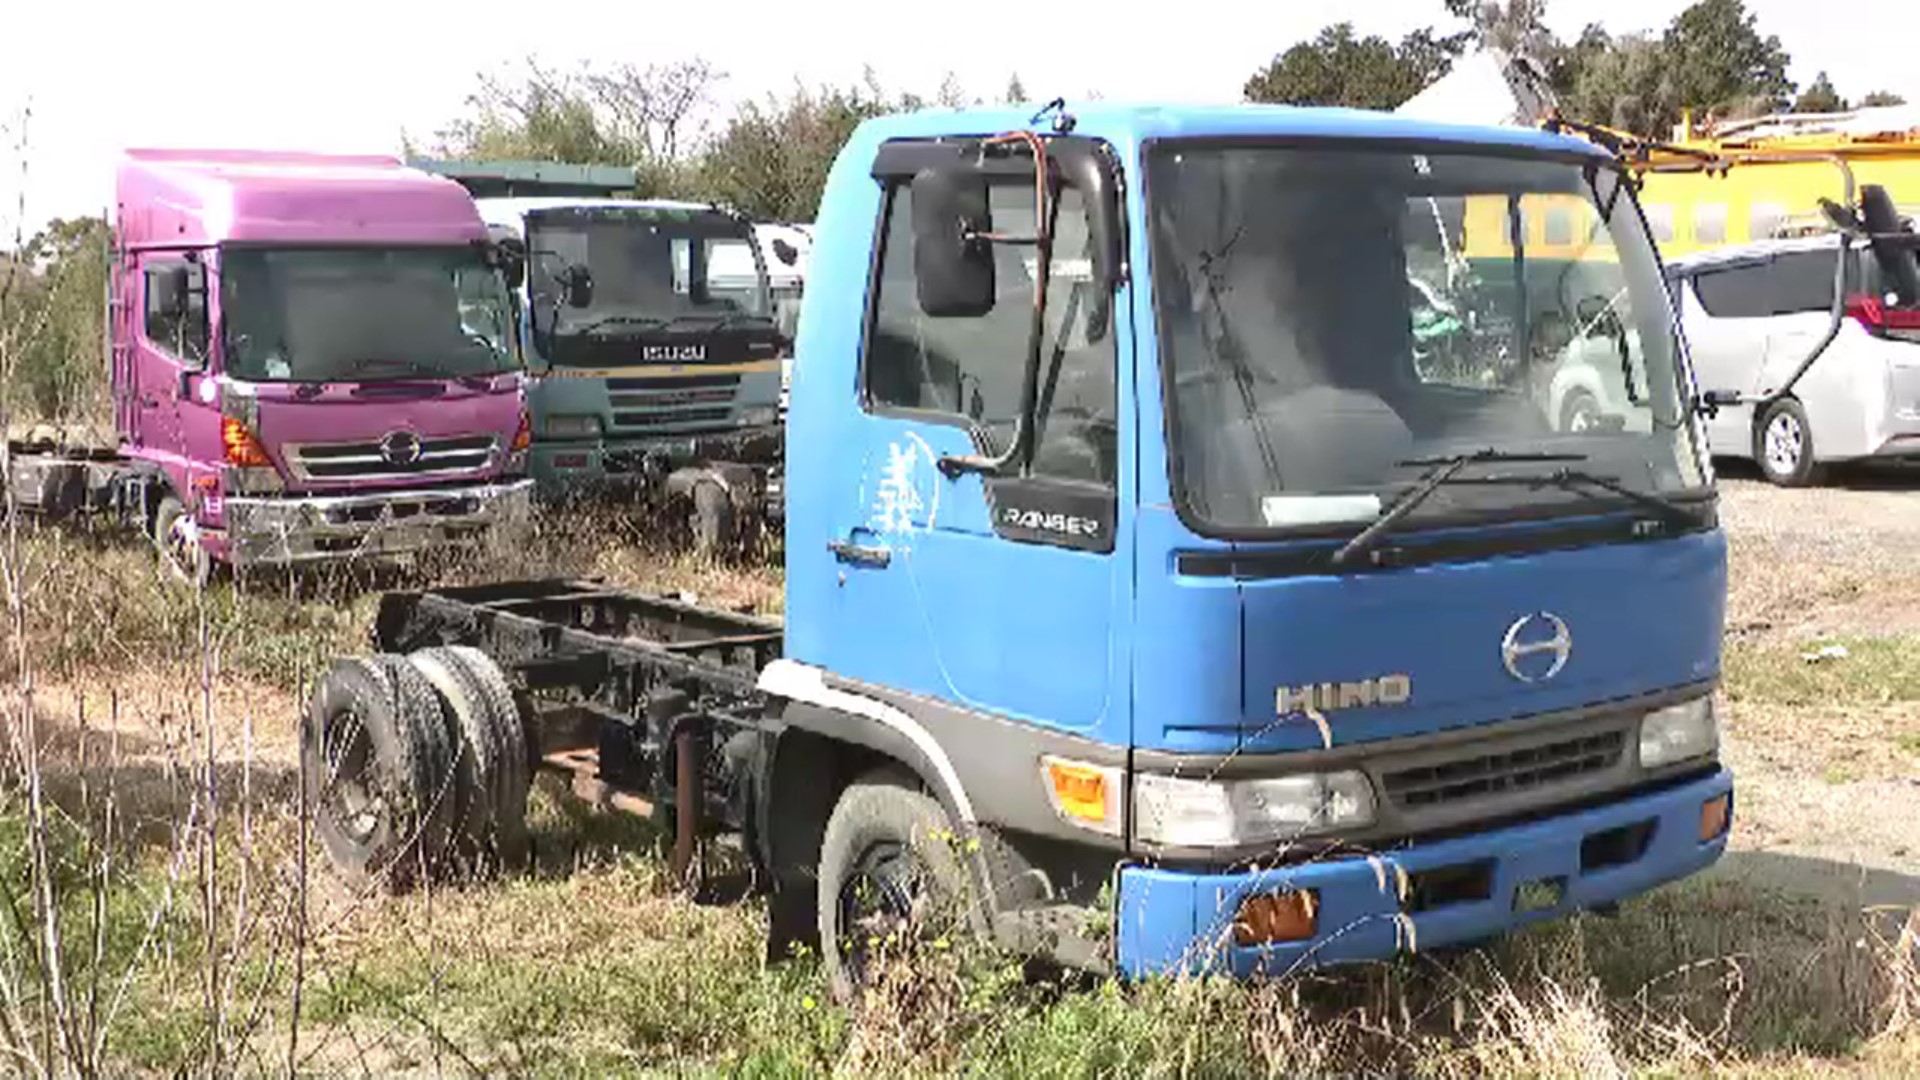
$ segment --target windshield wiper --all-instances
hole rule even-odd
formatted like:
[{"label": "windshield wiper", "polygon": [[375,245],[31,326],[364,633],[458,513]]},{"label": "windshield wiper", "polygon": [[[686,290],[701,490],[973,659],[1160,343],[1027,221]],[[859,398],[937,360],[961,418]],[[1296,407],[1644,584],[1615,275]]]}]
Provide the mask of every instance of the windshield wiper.
[{"label": "windshield wiper", "polygon": [[1491,485],[1509,485],[1535,487],[1556,486],[1570,491],[1581,487],[1595,488],[1615,494],[1657,514],[1670,522],[1684,526],[1699,524],[1699,518],[1694,512],[1672,500],[1630,488],[1614,478],[1577,469],[1561,468],[1539,475],[1494,475],[1463,480],[1458,482]]},{"label": "windshield wiper", "polygon": [[1586,461],[1585,454],[1525,453],[1506,452],[1491,448],[1483,449],[1445,457],[1408,459],[1395,463],[1404,467],[1426,466],[1427,470],[1411,489],[1394,502],[1381,517],[1353,537],[1331,557],[1334,566],[1344,565],[1355,556],[1375,546],[1380,538],[1402,521],[1437,490],[1468,465],[1488,462],[1525,463]]},{"label": "windshield wiper", "polygon": [[617,325],[637,325],[647,328],[652,328],[668,325],[668,321],[654,316],[615,314],[608,314],[599,316],[583,324],[566,328],[564,332],[578,334],[590,333],[604,326]]},{"label": "windshield wiper", "polygon": [[409,360],[385,357],[369,357],[351,361],[348,366],[350,371],[357,373],[376,367],[389,367],[398,368],[408,374],[419,376],[444,379],[457,377],[452,373],[432,366]]}]

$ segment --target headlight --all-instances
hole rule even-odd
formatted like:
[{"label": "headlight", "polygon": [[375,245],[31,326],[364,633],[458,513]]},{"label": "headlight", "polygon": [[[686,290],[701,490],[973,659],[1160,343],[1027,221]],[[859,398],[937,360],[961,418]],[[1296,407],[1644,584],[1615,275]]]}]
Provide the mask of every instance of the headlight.
[{"label": "headlight", "polygon": [[554,414],[545,418],[544,431],[548,436],[558,438],[589,438],[600,434],[600,422],[597,416],[585,414]]},{"label": "headlight", "polygon": [[[1134,835],[1143,842],[1167,847],[1230,847],[1286,841],[1308,835],[1364,826],[1375,820],[1375,800],[1370,782],[1358,770],[1223,782],[1145,773],[1133,777]],[[1042,759],[1042,777],[1051,804],[1064,820],[1111,836],[1120,834],[1120,794],[1124,778],[1122,769],[1048,757]]]},{"label": "headlight", "polygon": [[1642,768],[1655,768],[1714,753],[1718,745],[1717,724],[1710,695],[1659,709],[1646,715],[1641,722],[1639,737],[1639,759]]},{"label": "headlight", "polygon": [[1375,801],[1370,783],[1360,771],[1347,771],[1223,782],[1205,781],[1154,774],[1138,774],[1134,784],[1135,836],[1148,843],[1182,847],[1228,847],[1290,840],[1308,835],[1363,826],[1374,821]]},{"label": "headlight", "polygon": [[744,410],[742,414],[742,425],[750,427],[770,426],[778,422],[779,414],[776,407],[758,407]]}]

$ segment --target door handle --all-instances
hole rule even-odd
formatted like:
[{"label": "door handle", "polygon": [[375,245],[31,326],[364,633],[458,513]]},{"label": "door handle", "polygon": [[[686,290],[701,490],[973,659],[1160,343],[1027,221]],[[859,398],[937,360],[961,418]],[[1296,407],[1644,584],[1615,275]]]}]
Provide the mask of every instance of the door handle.
[{"label": "door handle", "polygon": [[828,543],[828,550],[833,553],[840,562],[882,568],[886,567],[890,564],[891,552],[887,547],[856,544],[849,540],[833,540]]}]

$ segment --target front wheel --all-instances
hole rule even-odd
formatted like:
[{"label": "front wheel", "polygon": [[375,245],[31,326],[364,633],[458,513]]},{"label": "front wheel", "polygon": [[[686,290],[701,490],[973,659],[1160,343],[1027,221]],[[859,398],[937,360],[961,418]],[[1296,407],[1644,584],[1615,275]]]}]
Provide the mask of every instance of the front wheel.
[{"label": "front wheel", "polygon": [[1596,429],[1601,414],[1598,401],[1591,392],[1583,388],[1576,388],[1568,393],[1562,404],[1560,430],[1565,433],[1585,433]]},{"label": "front wheel", "polygon": [[870,774],[847,787],[836,804],[827,826],[819,863],[818,924],[821,950],[833,993],[844,1001],[873,977],[873,961],[889,946],[911,937],[934,937],[966,931],[967,877],[947,815],[938,802],[917,788],[906,775],[891,771]]},{"label": "front wheel", "polygon": [[177,496],[169,492],[161,497],[152,522],[152,538],[163,567],[175,581],[194,589],[204,588],[212,577],[212,559],[199,526]]},{"label": "front wheel", "polygon": [[1813,484],[1819,479],[1820,469],[1815,459],[1814,446],[1806,413],[1801,404],[1793,398],[1780,398],[1765,410],[1755,428],[1754,456],[1767,480],[1779,486],[1793,487]]}]

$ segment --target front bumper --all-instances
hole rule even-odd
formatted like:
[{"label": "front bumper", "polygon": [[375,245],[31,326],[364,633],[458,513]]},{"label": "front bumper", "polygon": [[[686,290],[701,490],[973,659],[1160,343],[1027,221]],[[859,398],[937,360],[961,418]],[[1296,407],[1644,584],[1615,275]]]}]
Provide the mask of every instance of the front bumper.
[{"label": "front bumper", "polygon": [[593,483],[613,485],[643,485],[656,483],[675,468],[711,462],[730,462],[760,466],[769,465],[780,458],[783,448],[783,429],[777,425],[690,434],[572,440],[544,440],[536,437],[531,449],[528,472],[543,487]]},{"label": "front bumper", "polygon": [[530,520],[533,480],[520,479],[487,484],[332,496],[299,496],[275,498],[228,498],[224,505],[224,527],[209,536],[215,554],[237,566],[278,565],[390,555],[477,541],[494,528],[523,526]]},{"label": "front bumper", "polygon": [[[1724,852],[1727,832],[1704,842],[1699,839],[1702,803],[1732,791],[1732,774],[1723,767],[1711,775],[1625,800],[1511,827],[1413,846],[1369,858],[1349,857],[1264,870],[1222,874],[1132,866],[1120,872],[1117,909],[1117,967],[1127,977],[1174,973],[1228,973],[1241,977],[1381,959],[1406,951],[1473,941],[1576,910],[1612,903],[1706,868]],[[1319,894],[1315,937],[1282,944],[1239,945],[1233,938],[1234,917],[1247,897],[1306,889]],[[1482,888],[1453,891],[1448,902],[1401,898],[1400,881],[1460,880],[1465,867]],[[1533,910],[1517,910],[1521,888],[1552,879],[1559,879],[1558,902]]]}]

